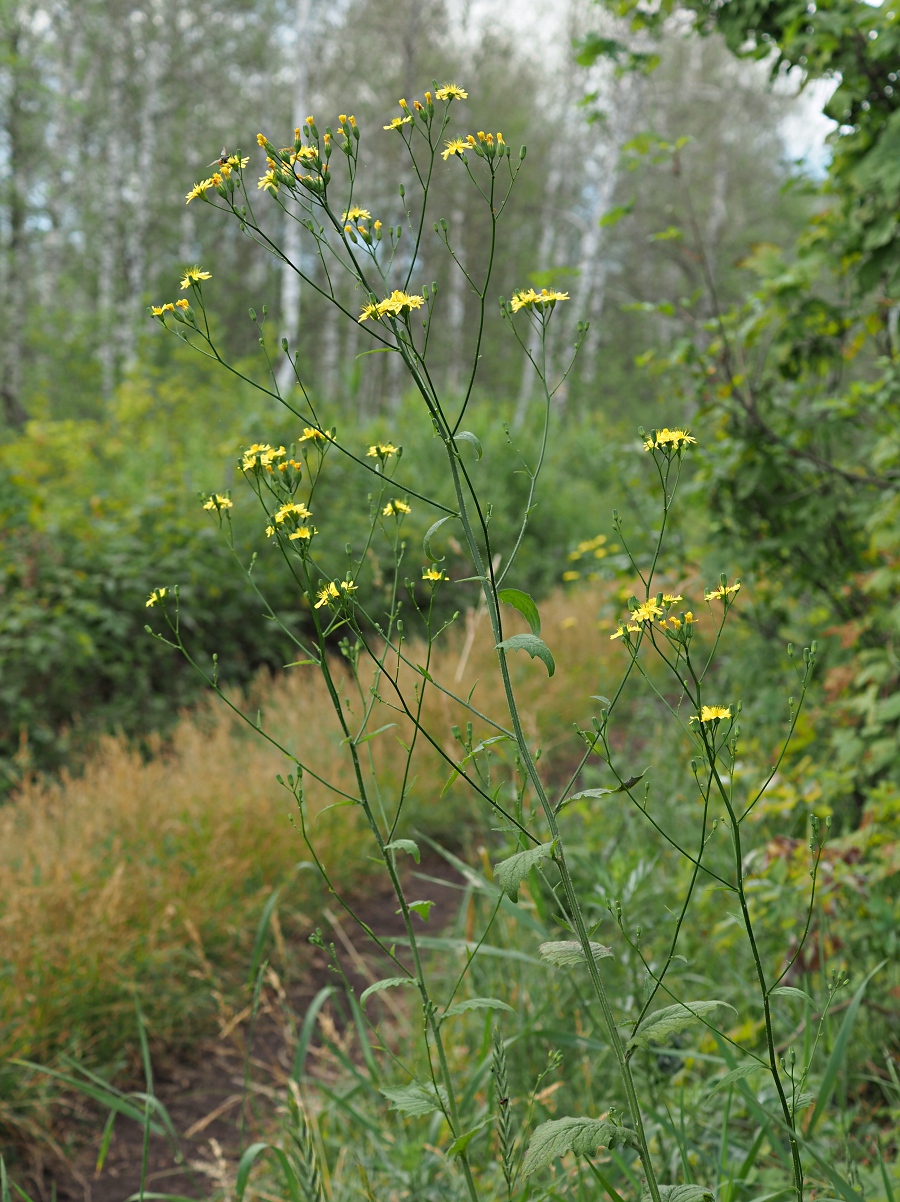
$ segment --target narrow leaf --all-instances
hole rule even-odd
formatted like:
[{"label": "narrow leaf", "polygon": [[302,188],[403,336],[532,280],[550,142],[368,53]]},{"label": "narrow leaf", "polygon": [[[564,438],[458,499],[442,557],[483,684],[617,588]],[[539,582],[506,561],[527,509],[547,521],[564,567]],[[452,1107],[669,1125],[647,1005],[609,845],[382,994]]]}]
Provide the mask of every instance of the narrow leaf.
[{"label": "narrow leaf", "polygon": [[454,1157],[461,1155],[467,1148],[472,1139],[494,1121],[494,1115],[488,1115],[468,1131],[454,1140],[447,1150],[447,1156]]},{"label": "narrow leaf", "polygon": [[483,453],[482,445],[479,439],[470,431],[459,431],[454,436],[454,441],[457,442],[463,441],[473,446],[476,452],[477,460],[481,460]]},{"label": "narrow leaf", "polygon": [[523,615],[529,624],[533,635],[540,636],[541,630],[541,621],[538,609],[532,597],[525,592],[517,589],[510,588],[499,590],[497,594],[499,601],[511,605]]},{"label": "narrow leaf", "polygon": [[713,1086],[708,1096],[710,1097],[719,1090],[727,1087],[733,1084],[737,1081],[748,1077],[765,1066],[752,1062],[738,1067],[728,1072]]},{"label": "narrow leaf", "polygon": [[556,809],[557,813],[573,802],[587,798],[598,798],[624,792],[630,790],[645,776],[648,768],[639,774],[628,779],[618,786],[613,788],[592,788],[579,791],[560,802]]},{"label": "narrow leaf", "polygon": [[[581,943],[577,941],[557,941],[542,943],[539,948],[539,954],[546,963],[559,967],[570,967],[587,963]],[[590,940],[591,951],[595,961],[614,956],[612,949]]]},{"label": "narrow leaf", "polygon": [[518,887],[531,870],[547,858],[553,857],[554,843],[548,843],[517,853],[511,857],[494,865],[495,880],[514,903],[518,901]]},{"label": "narrow leaf", "polygon": [[769,997],[780,996],[792,997],[815,1004],[814,999],[805,991],[796,987],[786,986],[778,986],[770,991]]},{"label": "narrow leaf", "polygon": [[[707,1188],[695,1184],[675,1185],[658,1184],[661,1202],[714,1202],[714,1193]],[[641,1195],[641,1202],[649,1202],[651,1195],[645,1187]]]},{"label": "narrow leaf", "polygon": [[360,996],[360,1004],[364,1005],[368,998],[374,994],[389,988],[415,986],[417,983],[415,977],[395,977],[381,980],[366,988]]},{"label": "narrow leaf", "polygon": [[434,536],[443,524],[450,520],[452,515],[448,515],[439,519],[432,524],[426,533],[423,540],[423,549],[426,556],[430,561],[435,563],[442,562],[446,556],[438,556],[433,553],[431,547],[431,543]]},{"label": "narrow leaf", "polygon": [[496,648],[508,651],[526,650],[532,658],[540,658],[547,668],[550,678],[555,674],[555,663],[552,655],[546,644],[534,634],[516,634],[498,643]]}]

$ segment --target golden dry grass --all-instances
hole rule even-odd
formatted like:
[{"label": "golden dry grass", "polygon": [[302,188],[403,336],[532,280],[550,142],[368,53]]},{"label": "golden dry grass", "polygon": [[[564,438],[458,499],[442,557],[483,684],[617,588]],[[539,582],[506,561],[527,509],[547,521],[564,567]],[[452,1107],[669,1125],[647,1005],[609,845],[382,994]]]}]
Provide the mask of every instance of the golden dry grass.
[{"label": "golden dry grass", "polygon": [[[102,743],[81,777],[27,784],[0,813],[0,1063],[12,1055],[45,1061],[61,1048],[87,1046],[92,1059],[111,1058],[134,1027],[133,992],[137,992],[156,1038],[189,1037],[219,1009],[223,1021],[238,998],[227,989],[244,978],[256,924],[270,889],[287,880],[280,909],[286,934],[315,922],[318,888],[312,872],[292,873],[308,855],[293,822],[294,800],[274,779],[289,768],[282,755],[217,704],[183,717],[170,742],[145,760],[117,739]],[[530,736],[565,768],[575,753],[560,750],[573,720],[587,720],[590,695],[610,688],[610,657],[621,663],[596,617],[607,596],[596,589],[555,595],[543,604],[544,635],[557,660],[558,672],[549,681],[543,665],[519,652],[511,660]],[[321,679],[307,666],[276,680],[260,679],[247,706],[262,709],[264,722],[329,780],[352,791],[350,762]],[[361,893],[372,866],[358,811],[343,807],[321,817],[315,834],[324,860],[339,887]],[[411,819],[436,832],[459,822],[462,790],[438,800],[450,769],[423,743],[416,757]],[[464,696],[478,680],[473,702],[502,721],[506,715],[486,618],[477,624],[460,689]],[[387,794],[398,791],[404,752],[396,737],[407,737],[402,724],[369,743]],[[449,731],[465,717],[460,707],[429,688],[424,719],[449,754],[460,755]],[[433,661],[433,675],[453,686],[466,635],[462,623]],[[308,798],[313,815],[335,799],[313,783]],[[372,721],[370,730],[397,717],[389,714]],[[520,618],[510,610],[510,630],[519,629]]]}]

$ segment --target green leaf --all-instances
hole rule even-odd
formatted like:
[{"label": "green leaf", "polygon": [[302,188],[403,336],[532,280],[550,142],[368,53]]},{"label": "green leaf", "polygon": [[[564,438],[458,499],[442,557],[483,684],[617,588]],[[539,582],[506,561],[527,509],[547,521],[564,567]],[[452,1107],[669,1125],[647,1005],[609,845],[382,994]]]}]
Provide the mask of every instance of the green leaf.
[{"label": "green leaf", "polygon": [[635,1133],[627,1128],[617,1126],[609,1121],[583,1117],[565,1117],[542,1124],[534,1131],[522,1167],[523,1174],[528,1177],[540,1168],[549,1166],[554,1159],[570,1151],[578,1155],[592,1155],[599,1147],[638,1146]]},{"label": "green leaf", "polygon": [[647,1047],[652,1043],[660,1043],[671,1034],[678,1032],[717,1008],[724,1006],[734,1011],[734,1007],[724,1001],[716,1000],[705,1000],[673,1005],[651,1014],[629,1040],[627,1046],[631,1048],[636,1046]]},{"label": "green leaf", "polygon": [[384,846],[384,851],[404,851],[413,856],[416,863],[420,863],[420,851],[418,846],[413,840],[407,839],[397,839]]},{"label": "green leaf", "polygon": [[809,1092],[803,1092],[794,1099],[792,1105],[792,1113],[796,1115],[810,1106],[816,1101],[816,1095]]},{"label": "green leaf", "polygon": [[778,986],[770,991],[769,997],[780,996],[794,997],[815,1005],[814,999],[808,993],[801,989],[788,986]]},{"label": "green leaf", "polygon": [[[565,941],[545,942],[539,946],[539,954],[544,962],[559,967],[568,967],[586,964],[586,958],[582,947],[579,941]],[[614,956],[612,949],[596,942],[590,941],[591,952],[595,961]]]},{"label": "green leaf", "polygon": [[518,887],[531,870],[547,858],[551,858],[555,849],[555,843],[548,843],[517,853],[511,857],[494,865],[494,873],[496,881],[513,902],[518,901]]},{"label": "green leaf", "polygon": [[600,228],[605,228],[613,226],[632,212],[635,202],[635,197],[626,204],[614,207],[602,216],[599,221]]},{"label": "green leaf", "polygon": [[540,658],[547,668],[550,678],[555,674],[555,663],[549,649],[541,639],[532,634],[516,634],[497,644],[497,649],[502,649],[508,651],[526,650],[532,658],[536,657]]},{"label": "green leaf", "polygon": [[671,225],[664,230],[654,233],[649,236],[649,240],[654,241],[682,240],[683,236],[683,231],[679,228]]},{"label": "green leaf", "polygon": [[579,791],[560,802],[556,809],[556,813],[560,812],[563,808],[576,801],[587,798],[598,798],[627,791],[635,786],[646,774],[649,769],[645,770],[636,776],[630,778],[615,788],[592,788]]},{"label": "green leaf", "polygon": [[459,431],[454,436],[454,442],[463,441],[470,444],[475,448],[477,460],[481,460],[483,453],[483,449],[480,441],[471,431]]},{"label": "green leaf", "polygon": [[424,1084],[414,1082],[406,1086],[381,1088],[380,1092],[391,1102],[391,1109],[410,1116],[422,1116],[438,1110],[445,1110],[447,1106],[447,1097],[445,1087],[439,1086],[436,1092],[433,1084]]},{"label": "green leaf", "polygon": [[446,1018],[473,1010],[504,1010],[514,1014],[513,1007],[498,999],[487,997],[479,997],[452,1004],[444,1013],[442,1018]]},{"label": "green leaf", "polygon": [[453,515],[447,515],[437,520],[430,526],[423,539],[423,549],[426,556],[431,562],[436,563],[441,562],[447,557],[443,556],[438,557],[431,551],[431,540],[443,524],[450,520]]},{"label": "green leaf", "polygon": [[731,1070],[714,1085],[708,1096],[710,1097],[719,1090],[728,1087],[737,1081],[746,1078],[766,1066],[754,1062],[751,1062]]},{"label": "green leaf", "polygon": [[[435,903],[430,900],[421,899],[408,903],[408,909],[413,912],[419,915],[424,921],[428,921],[430,910]],[[402,911],[398,911],[400,914]]]},{"label": "green leaf", "polygon": [[541,632],[541,621],[538,609],[532,597],[525,592],[517,589],[508,588],[500,590],[497,595],[501,602],[512,605],[516,609],[524,616],[528,623],[534,636],[539,636]]},{"label": "green leaf", "polygon": [[253,1165],[260,1155],[267,1152],[272,1154],[278,1161],[282,1169],[288,1189],[291,1202],[300,1202],[300,1195],[297,1178],[285,1153],[280,1149],[264,1142],[259,1142],[251,1145],[246,1149],[240,1159],[238,1166],[235,1187],[236,1199],[241,1202],[247,1187],[249,1176]]},{"label": "green leaf", "polygon": [[468,1131],[454,1140],[447,1150],[448,1157],[455,1157],[461,1155],[467,1148],[472,1139],[486,1127],[493,1123],[495,1115],[488,1115]]},{"label": "green leaf", "polygon": [[[668,1185],[660,1184],[658,1188],[662,1202],[714,1202],[714,1193],[707,1188],[695,1184],[679,1185]],[[641,1195],[641,1202],[648,1202],[651,1196],[649,1192],[645,1187]]]},{"label": "green leaf", "polygon": [[381,980],[373,984],[364,990],[359,999],[361,1005],[364,1005],[368,998],[376,993],[389,988],[414,986],[418,984],[414,977],[395,977]]}]

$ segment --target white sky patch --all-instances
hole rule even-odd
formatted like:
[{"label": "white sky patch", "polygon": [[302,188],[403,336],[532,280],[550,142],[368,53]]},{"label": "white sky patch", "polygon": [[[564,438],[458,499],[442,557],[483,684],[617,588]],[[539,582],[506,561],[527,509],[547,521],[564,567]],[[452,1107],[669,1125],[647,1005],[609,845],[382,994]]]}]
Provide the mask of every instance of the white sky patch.
[{"label": "white sky patch", "polygon": [[838,80],[825,78],[814,80],[796,95],[797,83],[788,77],[782,86],[795,93],[796,97],[791,111],[781,122],[781,132],[788,157],[793,160],[802,162],[807,171],[816,178],[822,178],[826,173],[831,157],[831,149],[826,140],[830,132],[836,128],[836,122],[827,117],[822,110],[838,85]]}]

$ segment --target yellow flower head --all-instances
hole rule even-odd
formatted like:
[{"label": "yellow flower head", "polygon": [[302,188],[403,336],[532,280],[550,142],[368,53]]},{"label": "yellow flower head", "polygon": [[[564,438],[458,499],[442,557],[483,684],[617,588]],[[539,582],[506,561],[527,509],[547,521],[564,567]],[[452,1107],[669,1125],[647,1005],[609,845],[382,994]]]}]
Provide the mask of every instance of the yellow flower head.
[{"label": "yellow flower head", "polygon": [[371,214],[369,210],[356,206],[354,206],[342,214],[342,222],[365,220],[371,220]]},{"label": "yellow flower head", "polygon": [[721,584],[714,589],[705,591],[705,600],[709,601],[716,599],[726,601],[735,594],[741,587],[741,583],[738,579],[734,584],[728,586]]},{"label": "yellow flower head", "polygon": [[193,199],[200,198],[205,198],[207,191],[214,186],[214,181],[211,177],[195,184],[193,188],[186,195],[186,204],[189,204]]},{"label": "yellow flower head", "polygon": [[180,283],[180,289],[185,290],[192,285],[211,278],[211,274],[196,265],[186,269],[183,277]]},{"label": "yellow flower head", "polygon": [[376,302],[370,302],[365,305],[362,310],[358,322],[362,322],[371,319],[377,319],[379,316],[379,304]]},{"label": "yellow flower head", "polygon": [[445,84],[436,90],[435,95],[437,99],[442,101],[457,99],[464,100],[468,98],[468,93],[462,88],[454,82]]},{"label": "yellow flower head", "polygon": [[203,508],[210,511],[214,510],[219,511],[232,508],[233,504],[230,498],[216,493],[211,495],[203,504]]},{"label": "yellow flower head", "polygon": [[369,447],[366,453],[366,457],[371,457],[386,458],[397,453],[399,449],[390,443],[381,444],[377,443]]},{"label": "yellow flower head", "polygon": [[405,312],[420,308],[425,303],[423,296],[416,294],[409,294],[400,290],[395,290],[390,296],[376,303],[369,303],[364,306],[358,321],[361,322],[373,317],[380,318],[387,314],[398,316]]},{"label": "yellow flower head", "polygon": [[333,441],[333,436],[329,433],[315,428],[305,427],[298,441],[300,442],[307,441]]},{"label": "yellow flower head", "polygon": [[317,529],[305,525],[300,527],[288,536],[291,541],[305,541],[310,540],[313,534],[317,533]]},{"label": "yellow flower head", "polygon": [[169,308],[174,307],[169,304],[163,304],[165,305],[151,307],[151,314],[154,316],[162,316]]},{"label": "yellow flower head", "polygon": [[713,706],[704,705],[702,706],[700,715],[691,717],[690,721],[704,723],[715,722],[731,718],[731,707]]},{"label": "yellow flower head", "polygon": [[686,430],[664,428],[654,431],[645,438],[644,446],[645,450],[650,451],[657,449],[666,452],[679,452],[684,450],[691,444],[695,444],[696,440]]},{"label": "yellow flower head", "polygon": [[282,524],[289,516],[298,519],[305,519],[311,516],[311,511],[302,503],[288,502],[282,506],[274,515],[273,519],[276,524]]},{"label": "yellow flower head", "polygon": [[627,637],[627,633],[640,633],[640,626],[634,623],[630,623],[626,624],[621,624],[617,630],[610,636],[610,640],[614,640],[623,637]]},{"label": "yellow flower head", "polygon": [[382,516],[397,516],[409,514],[411,510],[410,506],[405,502],[399,499],[395,499],[388,502],[382,511]]},{"label": "yellow flower head", "polygon": [[174,307],[183,310],[187,310],[191,307],[189,301],[185,298],[181,298],[174,303]]},{"label": "yellow flower head", "polygon": [[448,139],[445,143],[445,148],[442,152],[442,158],[446,161],[452,156],[456,155],[462,157],[468,148],[467,143],[461,138]]},{"label": "yellow flower head", "polygon": [[513,294],[510,303],[511,310],[515,313],[523,309],[534,309],[540,312],[545,310],[552,311],[558,301],[564,301],[569,299],[568,293],[543,288],[538,292],[532,288],[525,290],[520,290]]},{"label": "yellow flower head", "polygon": [[446,579],[442,570],[438,570],[433,568],[424,568],[422,575],[422,581],[437,582]]},{"label": "yellow flower head", "polygon": [[317,592],[317,600],[313,608],[318,609],[336,599],[340,597],[340,592],[334,582],[329,582]]},{"label": "yellow flower head", "polygon": [[272,472],[272,465],[275,459],[285,457],[286,451],[283,446],[275,449],[268,444],[254,444],[243,452],[241,467],[244,472],[250,471],[257,467],[261,467]]},{"label": "yellow flower head", "polygon": [[412,119],[411,114],[404,117],[394,117],[389,124],[383,126],[383,129],[388,130],[398,129],[407,123],[411,123]]},{"label": "yellow flower head", "polygon": [[159,603],[164,599],[168,592],[167,587],[161,587],[153,590],[146,603],[146,607],[152,607]]},{"label": "yellow flower head", "polygon": [[664,594],[662,598],[662,603],[664,607],[669,608],[673,605],[683,600],[682,595]]},{"label": "yellow flower head", "polygon": [[683,626],[686,630],[695,623],[695,618],[691,611],[688,611],[679,618],[674,615],[669,615],[665,622],[661,624],[679,631]]},{"label": "yellow flower head", "polygon": [[663,611],[653,600],[648,600],[633,610],[631,616],[634,623],[650,623],[657,617],[662,615]]}]

